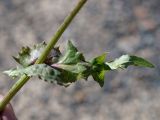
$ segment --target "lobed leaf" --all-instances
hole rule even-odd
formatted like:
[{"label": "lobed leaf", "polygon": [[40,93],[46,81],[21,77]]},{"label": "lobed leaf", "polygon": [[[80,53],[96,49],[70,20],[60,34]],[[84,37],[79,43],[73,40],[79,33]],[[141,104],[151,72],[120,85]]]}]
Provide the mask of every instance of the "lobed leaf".
[{"label": "lobed leaf", "polygon": [[[46,43],[44,42],[41,43],[33,46],[33,48],[26,47],[22,47],[20,51],[20,52],[17,57],[13,56],[13,57],[16,61],[17,62],[24,67],[26,67],[35,63],[35,62],[38,58],[46,46]],[[61,54],[59,50],[59,47],[55,48],[53,48],[51,52],[48,56],[46,60],[45,61],[46,64],[52,64],[58,61],[59,57]]]},{"label": "lobed leaf", "polygon": [[92,74],[91,74],[93,78],[96,82],[98,82],[101,87],[104,85],[105,71],[109,70],[110,69],[107,65],[106,67],[105,61],[106,57],[107,54],[106,53],[102,54],[102,55],[95,58],[91,61],[92,67]]},{"label": "lobed leaf", "polygon": [[25,67],[26,67],[34,63],[35,61],[40,55],[44,49],[46,45],[47,44],[43,42],[43,43],[36,45],[32,48],[26,47],[22,47],[17,57],[13,57],[15,56],[12,57],[21,65]]},{"label": "lobed leaf", "polygon": [[50,66],[45,64],[37,64],[29,66],[30,67],[17,68],[6,71],[4,71],[4,73],[10,75],[8,76],[14,77],[12,78],[23,76],[21,75],[25,74],[29,76],[37,76],[41,79],[51,83],[53,82],[63,86],[67,86],[71,83],[74,82],[79,79],[86,78],[86,74],[83,72],[87,71],[87,64],[80,64],[80,63],[76,65],[54,65]]},{"label": "lobed leaf", "polygon": [[62,58],[60,58],[58,63],[69,64],[75,64],[82,61],[85,61],[85,59],[82,53],[78,52],[77,48],[73,45],[71,41],[68,41],[67,45],[67,49],[64,55],[62,56],[60,57]]},{"label": "lobed leaf", "polygon": [[42,43],[35,46],[33,48],[25,47],[22,48],[20,53],[19,53],[18,57],[14,57],[16,61],[22,65],[22,67],[18,67],[4,72],[5,73],[12,77],[19,77],[24,74],[28,75],[29,76],[37,76],[41,79],[51,83],[53,82],[63,86],[67,86],[74,82],[75,82],[80,79],[84,79],[87,80],[89,76],[92,76],[95,81],[102,87],[103,87],[104,83],[105,74],[107,71],[114,70],[121,68],[122,69],[126,68],[131,65],[143,67],[148,67],[153,68],[154,66],[153,64],[146,60],[140,57],[127,55],[123,55],[120,57],[115,59],[115,60],[108,62],[106,62],[106,58],[107,54],[105,53],[100,56],[97,57],[90,61],[90,62],[86,61],[82,53],[78,51],[78,49],[73,45],[71,41],[68,41],[67,46],[66,52],[62,55],[58,48],[53,48],[52,52],[48,55],[46,60],[45,60],[44,64],[37,64],[33,65],[35,61],[39,56],[47,44],[43,43]]}]

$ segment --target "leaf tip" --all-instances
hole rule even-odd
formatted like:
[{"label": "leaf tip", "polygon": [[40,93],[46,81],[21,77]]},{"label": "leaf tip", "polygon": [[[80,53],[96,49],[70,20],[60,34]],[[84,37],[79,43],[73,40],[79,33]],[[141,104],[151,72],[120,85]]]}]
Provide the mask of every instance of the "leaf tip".
[{"label": "leaf tip", "polygon": [[15,61],[19,63],[19,61],[18,57],[12,56],[12,57]]},{"label": "leaf tip", "polygon": [[156,66],[154,65],[150,62],[147,60],[143,58],[135,56],[130,56],[130,61],[132,61],[136,66],[140,66],[145,67],[154,68]]}]

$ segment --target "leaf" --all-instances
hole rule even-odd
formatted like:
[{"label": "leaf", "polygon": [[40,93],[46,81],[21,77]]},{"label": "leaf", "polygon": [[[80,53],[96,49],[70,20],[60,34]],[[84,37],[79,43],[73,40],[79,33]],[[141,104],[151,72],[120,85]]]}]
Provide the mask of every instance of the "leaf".
[{"label": "leaf", "polygon": [[99,64],[103,64],[105,61],[107,54],[108,53],[106,53],[102,54],[102,55],[95,58],[90,62],[93,64],[97,64],[95,65]]},{"label": "leaf", "polygon": [[113,70],[120,68],[126,68],[131,65],[143,67],[148,67],[152,68],[155,66],[146,60],[140,57],[134,56],[124,55],[119,58],[115,59],[115,60],[110,62],[106,62],[106,66],[107,65]]},{"label": "leaf", "polygon": [[20,51],[20,52],[17,57],[13,56],[13,57],[15,60],[17,62],[23,66],[27,66],[32,62],[29,62],[30,60],[29,61],[30,57],[29,55],[31,50],[29,47],[22,47]]},{"label": "leaf", "polygon": [[44,64],[38,64],[32,65],[28,67],[24,67],[12,69],[7,71],[4,71],[4,73],[10,75],[8,76],[14,77],[12,78],[23,76],[21,75],[25,74],[31,77],[32,76],[37,76],[41,79],[51,83],[53,82],[63,86],[67,86],[71,84],[70,83],[77,81],[79,79],[85,78],[88,77],[84,72],[87,71],[87,67],[84,66],[86,65],[82,63],[81,65],[80,63],[76,65],[57,65],[51,66]]},{"label": "leaf", "polygon": [[85,61],[85,59],[82,53],[78,52],[77,48],[73,45],[71,41],[68,41],[67,45],[67,49],[65,53],[60,59],[58,63],[69,64],[73,64],[83,61]]},{"label": "leaf", "polygon": [[[28,54],[22,53],[26,56],[24,57],[20,55],[19,56],[16,60],[22,59],[27,61],[27,63],[24,67],[8,70],[10,71],[5,71],[5,73],[12,77],[18,77],[24,74],[26,74],[29,76],[38,76],[42,79],[46,81],[53,82],[53,78],[58,84],[65,86],[79,79],[87,79],[90,74],[88,69],[90,64],[86,62],[86,63],[82,61],[85,61],[83,56],[82,53],[78,52],[77,48],[69,41],[68,41],[66,53],[65,53],[63,57],[61,54],[58,54],[58,57],[61,56],[61,60],[60,58],[58,63],[58,60],[57,63],[53,62],[49,64],[43,64],[27,66],[30,64],[29,58],[30,59],[32,52],[36,51],[40,53],[39,48],[43,48],[43,50],[45,46],[44,44],[39,45],[34,47],[34,49],[27,48],[29,49],[29,50]],[[53,56],[51,55],[56,53],[52,53],[48,58],[48,59]],[[21,64],[25,62],[20,62]],[[57,52],[60,53],[60,52],[61,51]],[[59,50],[58,47],[57,49]],[[46,63],[47,59],[45,62]],[[60,74],[55,74],[58,73]],[[44,45],[44,47],[42,46]],[[38,59],[38,56],[37,57]],[[53,61],[53,58],[52,59]],[[51,73],[53,74],[50,74]]]},{"label": "leaf", "polygon": [[[17,57],[14,57],[13,55],[13,57],[18,63],[24,67],[26,67],[35,63],[35,62],[44,50],[45,46],[46,48],[46,43],[44,42],[41,43],[33,46],[33,48],[26,47],[22,47],[20,51],[20,52]],[[55,48],[53,48],[51,52],[47,57],[45,61],[46,64],[52,64],[58,61],[59,57],[61,54],[59,50],[59,47]]]},{"label": "leaf", "polygon": [[19,53],[18,57],[14,57],[16,61],[22,65],[22,67],[19,67],[3,72],[14,78],[19,77],[25,74],[29,76],[37,76],[41,79],[51,83],[53,82],[66,87],[72,83],[75,82],[80,79],[84,79],[87,80],[89,76],[92,76],[95,81],[96,81],[102,88],[104,84],[105,74],[107,71],[114,70],[121,68],[122,69],[126,68],[131,65],[145,67],[153,67],[155,66],[146,60],[140,57],[134,56],[124,55],[112,61],[108,62],[106,62],[106,57],[107,53],[105,53],[95,58],[89,62],[85,60],[85,59],[82,53],[78,52],[77,48],[73,45],[71,41],[68,41],[66,51],[63,56],[59,50],[59,47],[53,49],[44,62],[44,64],[37,64],[33,65],[36,60],[44,49],[46,45],[45,43],[42,43],[35,46],[33,48],[25,47],[22,48],[20,53]]},{"label": "leaf", "polygon": [[140,57],[134,56],[130,56],[130,60],[133,64],[133,65],[137,66],[146,67],[154,68],[154,65],[148,61]]},{"label": "leaf", "polygon": [[105,73],[105,71],[103,70],[99,72],[96,72],[92,73],[92,76],[95,81],[98,82],[101,87],[103,87],[104,83]]},{"label": "leaf", "polygon": [[79,63],[70,65],[62,64],[56,63],[58,64],[53,64],[52,67],[53,67],[64,70],[68,71],[72,73],[77,74],[77,78],[75,79],[87,79],[88,77],[91,73],[90,74],[91,70],[91,64],[86,62],[81,62]]},{"label": "leaf", "polygon": [[108,54],[105,53],[103,54],[102,55],[95,58],[91,61],[92,65],[92,76],[95,81],[98,82],[101,87],[103,87],[104,83],[105,73],[107,70],[111,70],[110,69],[105,63],[106,55]]},{"label": "leaf", "polygon": [[63,70],[63,72],[49,66],[50,65],[42,64],[36,64],[25,68],[20,68],[12,69],[8,71],[5,71],[4,73],[9,75],[10,76],[16,78],[14,77],[19,77],[23,75],[24,74],[25,74],[31,77],[32,76],[38,76],[39,78],[48,82],[52,82],[51,83],[53,82],[61,85],[66,86],[68,85],[68,81],[67,74],[69,75],[71,73],[65,72]]},{"label": "leaf", "polygon": [[25,67],[26,67],[34,63],[35,61],[40,55],[44,49],[44,48],[46,45],[47,44],[43,42],[43,43],[36,45],[32,48],[26,47],[22,47],[17,57],[13,57],[15,56],[12,57],[20,64]]},{"label": "leaf", "polygon": [[55,69],[53,69],[49,66],[45,64],[34,64],[36,65],[32,65],[30,66],[25,68],[21,67],[22,68],[17,68],[6,71],[3,72],[6,74],[7,74],[12,77],[19,77],[23,75],[23,74],[27,74],[29,76],[41,76],[42,79],[55,79],[55,75],[56,76],[60,75],[60,72]]}]

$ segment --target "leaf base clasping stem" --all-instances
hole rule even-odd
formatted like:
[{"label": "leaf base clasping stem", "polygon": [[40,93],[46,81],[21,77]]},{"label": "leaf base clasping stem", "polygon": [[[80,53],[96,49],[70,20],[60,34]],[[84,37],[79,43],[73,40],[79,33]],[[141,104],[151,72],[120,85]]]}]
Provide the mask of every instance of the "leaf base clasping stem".
[{"label": "leaf base clasping stem", "polygon": [[[80,10],[87,1],[88,0],[80,0],[71,13],[66,17],[64,21],[60,26],[57,31],[54,35],[50,42],[47,45],[45,49],[42,53],[40,57],[37,59],[36,64],[38,64],[43,63],[46,58],[50,52],[51,50],[55,45],[58,41],[60,37],[61,37],[63,33],[70,24],[75,16],[77,15]],[[26,76],[28,75],[23,75],[12,87],[9,91],[4,97],[2,101],[0,101],[0,111],[2,111],[9,102],[16,94],[30,78],[30,77]]]}]

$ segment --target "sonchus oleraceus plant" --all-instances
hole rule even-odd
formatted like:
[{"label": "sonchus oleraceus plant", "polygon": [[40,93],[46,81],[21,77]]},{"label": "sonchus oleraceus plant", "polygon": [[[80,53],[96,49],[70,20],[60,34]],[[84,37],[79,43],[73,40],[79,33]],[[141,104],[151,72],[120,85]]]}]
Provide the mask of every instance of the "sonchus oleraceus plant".
[{"label": "sonchus oleraceus plant", "polygon": [[22,47],[18,55],[13,57],[14,59],[19,65],[18,67],[10,69],[11,70],[4,71],[4,73],[10,76],[15,79],[15,78],[19,78],[0,102],[0,110],[1,112],[4,108],[9,102],[23,86],[31,77],[38,77],[38,78],[51,83],[55,83],[59,85],[64,86],[66,87],[75,82],[78,80],[82,79],[87,80],[89,76],[92,76],[95,81],[103,88],[106,71],[107,72],[114,70],[121,69],[123,69],[122,70],[132,65],[134,66],[145,67],[153,68],[154,66],[153,64],[143,58],[132,55],[122,55],[121,57],[114,59],[116,60],[106,61],[106,59],[107,53],[104,52],[103,54],[90,60],[85,59],[85,56],[75,47],[71,41],[67,41],[67,47],[65,53],[62,53],[59,49],[59,47],[55,47],[55,45],[63,33],[83,6],[88,0],[79,0],[78,4],[75,7],[67,17],[66,17],[64,21],[59,27],[57,31],[54,35],[53,37],[47,45],[45,42],[38,44],[37,44],[30,48],[31,47]]}]

